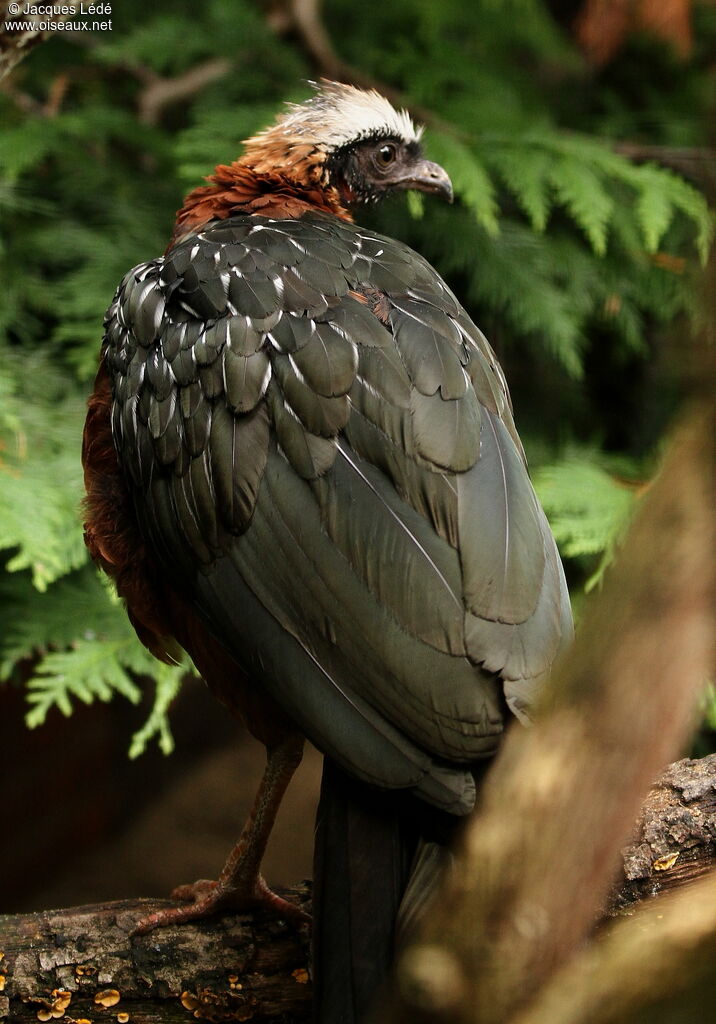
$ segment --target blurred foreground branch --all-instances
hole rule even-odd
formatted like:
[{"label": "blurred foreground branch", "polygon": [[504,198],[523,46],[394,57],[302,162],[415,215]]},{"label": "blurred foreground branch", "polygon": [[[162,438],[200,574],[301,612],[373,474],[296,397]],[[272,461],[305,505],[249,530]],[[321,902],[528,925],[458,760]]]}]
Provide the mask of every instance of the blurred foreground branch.
[{"label": "blurred foreground branch", "polygon": [[[715,516],[716,512],[716,407],[708,384],[675,435],[661,472],[644,501],[617,564],[585,614],[578,639],[554,676],[538,724],[531,730],[512,730],[485,784],[481,810],[471,824],[453,874],[425,917],[421,936],[399,960],[391,1003],[381,1020],[392,1021],[503,1024],[539,1001],[542,989],[589,939],[617,870],[618,858],[651,780],[683,747],[693,723],[698,694],[713,667],[716,612]],[[612,995],[600,995],[600,957],[587,946],[581,971],[591,975],[597,1005],[591,1006],[590,1024],[622,1020]],[[639,916],[615,925],[610,942],[628,945],[642,928]],[[705,912],[694,934],[699,939],[716,926],[716,892],[711,917]],[[657,982],[662,957],[641,962],[641,977]],[[671,952],[682,960],[692,953],[674,937]],[[677,897],[681,905],[691,906],[690,890]]]}]

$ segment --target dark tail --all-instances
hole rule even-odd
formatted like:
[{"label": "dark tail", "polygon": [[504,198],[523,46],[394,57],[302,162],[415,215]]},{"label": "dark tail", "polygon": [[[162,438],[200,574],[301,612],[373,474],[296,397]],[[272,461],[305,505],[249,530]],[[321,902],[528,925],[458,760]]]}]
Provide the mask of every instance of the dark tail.
[{"label": "dark tail", "polygon": [[[399,911],[401,936],[419,914],[444,861],[440,853],[460,820],[434,810],[404,791],[383,792],[352,779],[326,758],[316,825],[313,910],[314,1024],[361,1024],[390,971],[394,955]],[[400,906],[410,882],[406,909]]]}]

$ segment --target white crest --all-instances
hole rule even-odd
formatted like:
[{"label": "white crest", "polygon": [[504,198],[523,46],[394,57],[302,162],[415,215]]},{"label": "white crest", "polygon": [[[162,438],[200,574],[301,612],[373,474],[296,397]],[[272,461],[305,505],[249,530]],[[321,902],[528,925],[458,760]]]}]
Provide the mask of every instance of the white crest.
[{"label": "white crest", "polygon": [[415,126],[406,110],[397,111],[388,100],[375,90],[363,90],[351,85],[325,80],[319,83],[310,83],[316,90],[316,95],[301,104],[287,104],[289,111],[279,116],[277,123],[248,141],[252,143],[270,137],[283,136],[287,141],[307,143],[331,151],[354,141],[384,135],[394,136],[408,143],[419,141],[423,128]]}]

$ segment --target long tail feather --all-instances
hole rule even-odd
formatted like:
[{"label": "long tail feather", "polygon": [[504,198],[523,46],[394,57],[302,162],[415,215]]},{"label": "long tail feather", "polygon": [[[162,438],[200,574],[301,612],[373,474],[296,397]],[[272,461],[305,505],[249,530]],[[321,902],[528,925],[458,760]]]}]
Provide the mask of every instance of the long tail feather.
[{"label": "long tail feather", "polygon": [[326,758],[316,828],[314,871],[314,1021],[318,1024],[361,1024],[390,972],[397,940],[404,937],[419,917],[449,856],[445,848],[450,843],[461,819],[427,806],[424,802],[403,791],[384,792],[352,779]]}]

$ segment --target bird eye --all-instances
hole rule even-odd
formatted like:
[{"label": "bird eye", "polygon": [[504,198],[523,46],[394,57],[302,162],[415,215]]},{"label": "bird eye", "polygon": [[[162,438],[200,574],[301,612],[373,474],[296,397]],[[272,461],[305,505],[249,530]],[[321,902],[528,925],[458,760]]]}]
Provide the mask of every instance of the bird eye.
[{"label": "bird eye", "polygon": [[383,144],[377,151],[376,158],[378,165],[384,168],[389,166],[395,161],[397,154],[397,149],[395,145],[391,143]]}]

